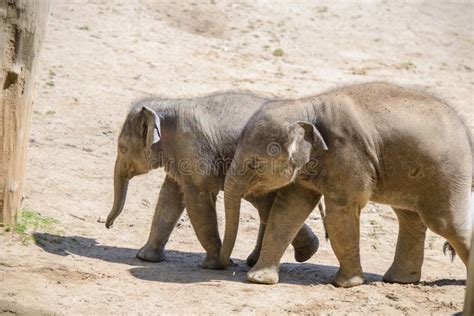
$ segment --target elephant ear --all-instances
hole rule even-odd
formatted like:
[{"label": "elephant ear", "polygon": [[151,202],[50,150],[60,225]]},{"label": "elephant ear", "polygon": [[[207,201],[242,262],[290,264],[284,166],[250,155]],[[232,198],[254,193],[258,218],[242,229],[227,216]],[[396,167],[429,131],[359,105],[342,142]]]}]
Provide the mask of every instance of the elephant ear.
[{"label": "elephant ear", "polygon": [[146,106],[144,106],[141,111],[143,116],[145,120],[144,125],[144,140],[146,148],[150,151],[152,145],[159,142],[161,138],[161,130],[160,119],[154,110]]},{"label": "elephant ear", "polygon": [[298,121],[290,125],[289,130],[289,141],[288,150],[290,161],[294,164],[296,168],[301,169],[311,159],[311,151],[316,150],[317,152],[329,150],[321,134],[313,124],[309,122]]}]

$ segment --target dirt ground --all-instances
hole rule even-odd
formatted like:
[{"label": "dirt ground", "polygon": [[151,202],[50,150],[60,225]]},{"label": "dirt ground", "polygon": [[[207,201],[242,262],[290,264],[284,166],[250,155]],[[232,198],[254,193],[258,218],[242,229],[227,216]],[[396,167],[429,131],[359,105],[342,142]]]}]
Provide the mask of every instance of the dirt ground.
[{"label": "dirt ground", "polygon": [[[223,271],[202,270],[199,266],[204,254],[185,214],[180,221],[167,246],[167,262],[147,263],[134,258],[138,249],[146,242],[154,209],[164,172],[159,170],[132,180],[124,212],[110,231],[96,220],[109,212],[113,201],[112,178],[118,132],[132,101],[138,97],[155,94],[177,97],[199,95],[219,90],[246,89],[287,97],[305,96],[344,84],[380,80],[421,87],[445,99],[459,111],[473,129],[474,9],[472,1],[326,1],[199,1],[55,0],[41,59],[41,68],[32,126],[24,207],[55,219],[59,222],[33,233],[35,242],[18,234],[1,231],[0,236],[0,313],[53,314],[136,314],[181,313],[218,314],[228,313],[259,314],[287,313],[360,314],[445,314],[461,311],[465,285],[465,268],[458,258],[452,263],[442,252],[443,239],[430,232],[427,237],[422,282],[411,285],[384,284],[381,279],[393,259],[398,225],[393,212],[386,207],[370,204],[362,213],[361,258],[368,283],[351,289],[340,289],[328,284],[339,266],[329,244],[323,240],[323,226],[316,211],[307,221],[321,238],[321,249],[305,264],[295,263],[292,249],[288,249],[282,261],[280,283],[271,287],[246,282],[245,257],[253,249],[258,227],[257,211],[244,202],[240,232],[233,256],[237,266]],[[223,226],[223,198],[218,199],[219,225]]]}]

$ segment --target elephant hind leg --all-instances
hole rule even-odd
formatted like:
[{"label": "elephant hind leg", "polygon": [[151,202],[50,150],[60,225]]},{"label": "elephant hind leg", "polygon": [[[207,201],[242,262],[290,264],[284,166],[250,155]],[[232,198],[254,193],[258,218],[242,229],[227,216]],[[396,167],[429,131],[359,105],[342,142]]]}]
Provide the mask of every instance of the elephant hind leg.
[{"label": "elephant hind leg", "polygon": [[468,262],[472,228],[469,222],[469,203],[465,203],[465,206],[457,209],[447,207],[448,213],[444,209],[432,210],[419,213],[423,221],[428,227],[429,229],[445,238],[453,248],[467,268]]},{"label": "elephant hind leg", "polygon": [[444,228],[440,228],[440,226],[428,226],[431,230],[447,239],[448,243],[454,248],[455,252],[460,258],[467,268],[468,263],[470,242],[470,238],[471,230],[467,228],[454,227]]},{"label": "elephant hind leg", "polygon": [[394,208],[394,210],[398,218],[399,224],[399,231],[394,260],[388,271],[385,274],[383,279],[385,282],[396,283],[411,283],[419,281],[421,275],[421,271],[424,255],[424,245],[426,232],[427,228],[417,213],[412,211]]}]

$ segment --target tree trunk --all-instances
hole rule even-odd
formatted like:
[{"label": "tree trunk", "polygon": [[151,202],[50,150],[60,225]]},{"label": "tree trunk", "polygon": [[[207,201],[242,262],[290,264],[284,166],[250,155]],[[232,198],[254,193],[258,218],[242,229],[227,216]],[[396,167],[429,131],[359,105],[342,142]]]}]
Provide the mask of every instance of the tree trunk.
[{"label": "tree trunk", "polygon": [[20,209],[24,185],[26,164],[26,153],[28,144],[33,98],[35,90],[35,81],[38,65],[38,56],[45,32],[50,8],[50,0],[0,0],[0,50],[1,54],[0,59],[0,102],[1,106],[0,113],[0,224],[12,223],[15,217],[16,212]]}]

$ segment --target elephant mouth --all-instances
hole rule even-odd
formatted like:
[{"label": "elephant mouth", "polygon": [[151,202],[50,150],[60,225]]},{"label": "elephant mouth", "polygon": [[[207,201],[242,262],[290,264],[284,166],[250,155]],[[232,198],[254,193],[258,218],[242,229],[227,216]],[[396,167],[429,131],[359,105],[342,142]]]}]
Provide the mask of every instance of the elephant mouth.
[{"label": "elephant mouth", "polygon": [[243,198],[251,198],[260,197],[265,195],[270,192],[268,192],[265,190],[261,188],[254,188],[252,189],[247,191],[243,193]]}]

